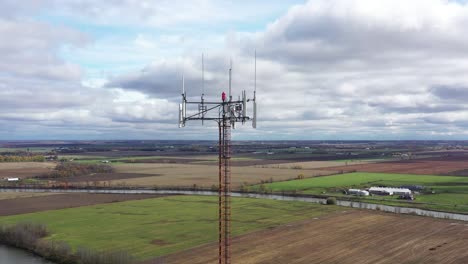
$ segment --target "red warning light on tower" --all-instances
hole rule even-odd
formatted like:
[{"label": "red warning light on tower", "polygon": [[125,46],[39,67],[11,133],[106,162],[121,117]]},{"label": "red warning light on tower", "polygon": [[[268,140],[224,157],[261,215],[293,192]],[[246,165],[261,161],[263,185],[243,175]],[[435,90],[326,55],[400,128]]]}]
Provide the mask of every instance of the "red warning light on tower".
[{"label": "red warning light on tower", "polygon": [[224,91],[222,94],[222,100],[223,102],[226,101],[226,95]]}]

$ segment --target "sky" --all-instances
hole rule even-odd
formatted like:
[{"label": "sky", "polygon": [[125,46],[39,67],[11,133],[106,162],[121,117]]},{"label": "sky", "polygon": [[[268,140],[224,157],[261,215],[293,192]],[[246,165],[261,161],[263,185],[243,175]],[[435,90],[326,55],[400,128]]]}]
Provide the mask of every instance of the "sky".
[{"label": "sky", "polygon": [[249,124],[236,126],[233,139],[279,140],[468,140],[468,2],[460,0],[350,0],[268,1],[160,0],[156,1],[132,0],[68,0],[1,0],[0,5],[0,140],[34,140],[191,139],[217,139],[217,124],[189,122],[185,128],[178,128],[178,109],[183,74],[189,98],[196,100],[202,92],[201,69],[202,53],[205,67],[204,93],[207,99],[219,100],[220,94],[228,89],[228,71],[231,60],[233,67],[233,96],[245,89],[251,96],[254,88],[254,54],[257,53],[257,77],[258,122],[255,130]]}]

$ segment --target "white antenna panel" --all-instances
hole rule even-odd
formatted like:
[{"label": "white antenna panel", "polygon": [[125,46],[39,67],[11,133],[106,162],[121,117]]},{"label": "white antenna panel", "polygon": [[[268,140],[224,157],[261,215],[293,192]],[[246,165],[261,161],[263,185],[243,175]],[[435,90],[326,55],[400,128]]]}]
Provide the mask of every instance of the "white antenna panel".
[{"label": "white antenna panel", "polygon": [[184,121],[186,117],[186,102],[185,99],[182,103],[182,115]]},{"label": "white antenna panel", "polygon": [[247,105],[247,101],[245,89],[242,94],[242,109],[243,113],[242,111],[242,116],[245,117],[246,115]]},{"label": "white antenna panel", "polygon": [[253,114],[252,123],[252,127],[255,128],[257,127],[257,108],[256,101],[254,101],[253,104]]},{"label": "white antenna panel", "polygon": [[182,104],[179,104],[179,128],[183,127],[184,126],[183,122],[184,124],[183,119],[184,121],[183,112],[183,108]]}]

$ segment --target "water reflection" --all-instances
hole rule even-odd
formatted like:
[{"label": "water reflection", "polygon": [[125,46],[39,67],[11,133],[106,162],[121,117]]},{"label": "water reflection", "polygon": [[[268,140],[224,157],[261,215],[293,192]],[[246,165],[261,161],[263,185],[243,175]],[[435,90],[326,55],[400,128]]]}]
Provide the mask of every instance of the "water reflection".
[{"label": "water reflection", "polygon": [[45,260],[26,251],[1,245],[0,246],[0,264],[53,264],[53,263]]}]

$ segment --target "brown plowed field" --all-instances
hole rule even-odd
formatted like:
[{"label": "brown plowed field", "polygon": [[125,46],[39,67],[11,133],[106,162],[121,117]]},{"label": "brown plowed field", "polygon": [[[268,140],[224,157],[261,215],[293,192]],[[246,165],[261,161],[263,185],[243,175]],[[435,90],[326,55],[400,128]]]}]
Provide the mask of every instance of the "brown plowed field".
[{"label": "brown plowed field", "polygon": [[[145,177],[111,181],[111,185],[124,184],[143,186],[191,186],[195,184],[200,187],[210,187],[218,184],[218,166],[195,165],[189,164],[145,164],[128,163],[122,164],[114,165],[117,173],[130,173],[143,174],[148,175]],[[337,171],[329,170],[304,170],[286,169],[243,167],[232,167],[232,185],[235,189],[244,183],[255,184],[272,179],[274,181],[280,181],[297,178],[297,174],[302,174],[306,177],[329,175],[337,173]]]},{"label": "brown plowed field", "polygon": [[25,178],[37,176],[42,175],[49,172],[55,168],[56,164],[51,162],[13,162],[9,163],[0,163],[0,179],[7,177],[16,177]]},{"label": "brown plowed field", "polygon": [[[312,219],[298,223],[286,225],[273,229],[256,232],[234,238],[232,246],[232,263],[257,263],[261,264],[280,263],[308,264],[313,263],[409,263],[468,263],[468,225],[464,223],[423,217],[397,215],[364,211],[353,211],[326,216],[319,219]],[[146,263],[189,263],[194,264],[217,263],[217,244],[213,243],[151,261]]]},{"label": "brown plowed field", "polygon": [[451,157],[433,159],[411,160],[389,162],[385,162],[365,164],[331,167],[326,168],[326,170],[334,170],[347,172],[351,171],[368,172],[395,173],[420,174],[429,175],[449,175],[458,171],[462,171],[468,168],[468,156],[462,158],[458,157],[449,158]]},{"label": "brown plowed field", "polygon": [[36,212],[50,210],[60,209],[84,206],[106,203],[119,202],[123,201],[144,199],[160,197],[164,195],[150,194],[99,194],[77,193],[69,193],[67,194],[59,194],[36,197],[0,200],[0,216],[3,216]]},{"label": "brown plowed field", "polygon": [[153,175],[144,174],[132,173],[93,173],[95,174],[87,175],[62,178],[53,179],[55,178],[48,179],[54,181],[59,181],[72,183],[77,182],[84,182],[105,181],[118,180],[135,178],[150,177],[158,176],[157,174]]},{"label": "brown plowed field", "polygon": [[18,192],[4,191],[0,191],[0,200],[13,199],[24,198],[37,197],[39,196],[56,195],[61,193],[43,192],[39,193],[33,192]]}]

